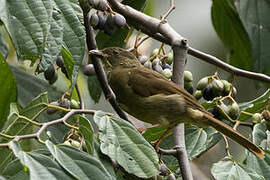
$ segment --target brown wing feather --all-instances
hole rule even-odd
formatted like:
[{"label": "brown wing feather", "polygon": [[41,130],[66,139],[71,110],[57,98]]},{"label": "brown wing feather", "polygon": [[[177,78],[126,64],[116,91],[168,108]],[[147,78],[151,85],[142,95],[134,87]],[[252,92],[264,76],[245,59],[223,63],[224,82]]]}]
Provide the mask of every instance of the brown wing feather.
[{"label": "brown wing feather", "polygon": [[130,73],[129,80],[129,84],[135,93],[136,93],[142,96],[146,97],[158,94],[164,94],[168,95],[173,94],[179,94],[184,95],[186,102],[189,107],[195,108],[208,113],[197,101],[197,100],[184,89],[178,86],[164,77],[164,76],[152,70],[145,68],[140,67],[136,68],[133,68],[131,72]]}]

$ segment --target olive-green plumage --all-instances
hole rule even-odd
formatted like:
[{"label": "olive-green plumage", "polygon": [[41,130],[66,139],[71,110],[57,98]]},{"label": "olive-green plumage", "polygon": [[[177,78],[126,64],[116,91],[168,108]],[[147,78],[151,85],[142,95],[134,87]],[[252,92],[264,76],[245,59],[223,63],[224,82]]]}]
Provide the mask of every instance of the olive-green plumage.
[{"label": "olive-green plumage", "polygon": [[211,116],[197,101],[197,100],[184,89],[176,85],[157,72],[143,67],[133,54],[121,48],[111,47],[95,53],[101,55],[104,66],[108,79],[109,84],[113,90],[116,96],[116,98],[121,107],[127,112],[140,120],[153,124],[167,124],[172,127],[181,122],[204,126],[210,126],[245,147],[259,157],[264,157],[264,152],[258,147],[238,132],[229,126]]}]

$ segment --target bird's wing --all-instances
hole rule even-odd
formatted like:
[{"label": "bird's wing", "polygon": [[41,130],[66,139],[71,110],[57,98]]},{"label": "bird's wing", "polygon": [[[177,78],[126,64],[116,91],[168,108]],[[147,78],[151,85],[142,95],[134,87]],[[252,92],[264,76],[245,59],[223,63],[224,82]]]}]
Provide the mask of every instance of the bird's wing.
[{"label": "bird's wing", "polygon": [[132,72],[131,70],[129,74],[129,79],[128,83],[131,87],[135,93],[141,96],[146,97],[152,96],[158,94],[166,94],[164,95],[178,94],[183,95],[188,106],[194,108],[207,112],[197,101],[197,100],[184,89],[178,86],[164,77],[164,76],[159,73],[146,68],[138,67],[140,68],[132,68]]}]

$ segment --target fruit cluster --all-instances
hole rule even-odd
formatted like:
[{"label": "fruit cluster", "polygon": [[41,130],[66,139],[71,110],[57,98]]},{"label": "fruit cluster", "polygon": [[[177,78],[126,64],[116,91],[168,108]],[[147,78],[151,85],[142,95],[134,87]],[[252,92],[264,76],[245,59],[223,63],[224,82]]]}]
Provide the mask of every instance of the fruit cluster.
[{"label": "fruit cluster", "polygon": [[[151,69],[160,73],[166,77],[166,78],[171,79],[172,75],[172,68],[173,58],[173,54],[172,52],[166,53],[168,54],[161,55],[161,50],[159,49],[154,49],[150,57],[144,55],[140,55],[138,58],[138,59],[143,66],[147,68]],[[192,83],[193,79],[192,74],[190,71],[184,71],[184,86],[187,91],[191,94],[193,94],[193,88]]]},{"label": "fruit cluster", "polygon": [[205,77],[199,80],[197,84],[197,90],[196,90],[194,95],[197,100],[199,100],[202,96],[205,100],[209,101],[213,100],[216,97],[229,95],[229,94],[232,89],[233,94],[231,95],[235,96],[237,92],[235,88],[235,87],[232,86],[232,84],[225,80],[221,80],[215,75],[213,76],[211,76]]},{"label": "fruit cluster", "polygon": [[[108,9],[109,6],[106,0],[93,0],[89,2],[97,11],[91,15],[89,20],[90,24],[94,29],[98,29],[104,31],[104,33],[108,34],[109,35],[113,35],[115,28],[121,28],[125,26],[126,26],[126,19],[120,14],[113,12],[110,8]],[[107,10],[109,10],[109,13],[106,13]]]},{"label": "fruit cluster", "polygon": [[[45,70],[44,75],[45,79],[51,84],[54,84],[58,78],[58,74],[57,73],[54,65],[52,64]],[[61,68],[61,70],[65,75],[68,79],[68,75],[66,69],[64,65],[64,62],[62,56],[58,56],[56,60],[56,65]]]}]

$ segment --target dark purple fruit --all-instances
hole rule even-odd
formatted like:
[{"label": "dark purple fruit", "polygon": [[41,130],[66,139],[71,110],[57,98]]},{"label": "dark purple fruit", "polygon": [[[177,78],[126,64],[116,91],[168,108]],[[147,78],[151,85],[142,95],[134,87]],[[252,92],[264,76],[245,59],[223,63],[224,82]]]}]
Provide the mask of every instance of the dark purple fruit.
[{"label": "dark purple fruit", "polygon": [[117,26],[120,27],[120,28],[125,26],[126,25],[126,21],[125,17],[120,14],[115,14],[114,17],[114,21]]},{"label": "dark purple fruit", "polygon": [[44,73],[45,79],[49,81],[50,80],[52,80],[55,74],[55,69],[52,63],[45,71]]},{"label": "dark purple fruit", "polygon": [[214,93],[212,87],[209,85],[208,85],[204,88],[203,93],[203,98],[208,101],[213,100],[215,96],[214,97]]},{"label": "dark purple fruit", "polygon": [[215,106],[211,108],[210,107],[209,112],[213,114],[214,118],[221,120],[222,118],[219,108],[216,106]]},{"label": "dark purple fruit", "polygon": [[92,27],[96,27],[98,25],[99,21],[99,16],[95,13],[91,15],[90,20],[90,24]]},{"label": "dark purple fruit", "polygon": [[104,16],[105,15],[99,14],[98,15],[99,21],[97,26],[96,27],[101,30],[104,30],[106,26],[106,20]]},{"label": "dark purple fruit", "polygon": [[67,71],[65,67],[62,67],[61,70],[64,75],[65,73],[66,78],[68,78],[68,74]]},{"label": "dark purple fruit", "polygon": [[165,69],[171,69],[171,66],[169,64],[165,63],[163,65],[162,63],[162,68]]},{"label": "dark purple fruit", "polygon": [[142,55],[138,57],[138,61],[139,60],[141,64],[143,64],[147,61],[148,57],[144,55]]},{"label": "dark purple fruit", "polygon": [[63,66],[64,68],[64,62],[62,56],[58,56],[56,60],[56,62],[57,66],[62,68]]},{"label": "dark purple fruit", "polygon": [[191,86],[187,88],[186,91],[188,91],[192,96],[194,91],[194,90],[193,86]]},{"label": "dark purple fruit", "polygon": [[93,64],[89,64],[85,66],[84,66],[82,70],[84,74],[84,75],[91,76],[96,74],[95,71]]}]

